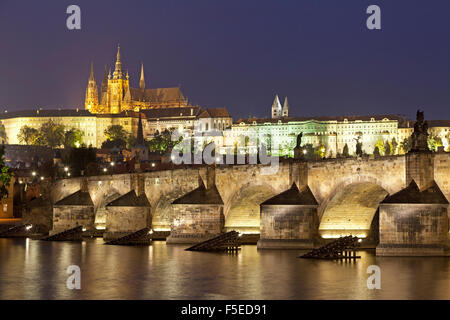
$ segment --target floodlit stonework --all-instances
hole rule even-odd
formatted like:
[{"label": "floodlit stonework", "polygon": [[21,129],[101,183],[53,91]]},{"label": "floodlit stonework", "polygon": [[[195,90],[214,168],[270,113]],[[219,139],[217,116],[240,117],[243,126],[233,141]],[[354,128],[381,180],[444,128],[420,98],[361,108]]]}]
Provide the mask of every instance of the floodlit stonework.
[{"label": "floodlit stonework", "polygon": [[120,46],[118,48],[114,72],[111,75],[111,69],[107,75],[106,66],[99,96],[98,89],[93,72],[93,68],[91,65],[91,73],[86,91],[85,109],[93,113],[118,114],[125,110],[138,111],[142,109],[160,108],[187,107],[189,103],[178,87],[149,89],[145,87],[144,70],[143,63],[141,67],[140,84],[140,88],[131,88],[129,82],[129,73],[123,69],[121,57]]},{"label": "floodlit stonework", "polygon": [[[324,236],[326,227],[330,226],[333,231],[333,236],[351,234],[355,231],[367,230],[376,213],[377,201],[387,194],[393,195],[406,187],[408,183],[405,156],[392,156],[374,159],[368,158],[335,159],[310,162],[281,161],[277,172],[269,175],[261,174],[262,165],[224,165],[215,167],[215,183],[219,195],[223,202],[223,230],[236,230],[243,233],[260,233],[266,219],[260,210],[261,203],[289,189],[294,181],[301,188],[308,186],[317,202],[317,232]],[[180,205],[171,203],[198,188],[198,176],[201,176],[207,188],[212,182],[205,166],[197,168],[188,168],[132,174],[110,175],[87,177],[89,193],[92,199],[97,223],[92,223],[92,228],[107,225],[106,205],[112,201],[136,188],[136,176],[142,177],[145,194],[150,204],[151,216],[151,227],[156,231],[170,231],[178,216],[183,212],[192,222],[178,228],[181,233],[183,228],[191,233],[196,227],[193,217],[214,216],[217,223],[212,230],[217,233],[221,225],[219,204],[213,204],[214,208],[204,208],[198,204]],[[434,179],[445,197],[450,199],[450,153],[437,153],[431,155]],[[53,204],[79,190],[82,178],[58,180],[50,191]],[[287,227],[280,230],[278,226],[267,234],[272,237],[274,230],[281,236],[295,231],[294,224],[288,223]],[[430,172],[429,170],[412,172],[409,168],[410,178],[420,180],[420,172]],[[369,190],[378,190],[375,195],[368,197]],[[329,225],[325,219],[335,220],[335,225]],[[351,205],[345,210],[341,210],[347,201]],[[291,214],[297,209],[291,208],[285,214]],[[380,211],[380,230],[383,219]],[[272,210],[273,220],[277,211]],[[364,209],[364,203],[370,204]],[[354,216],[357,211],[360,215]]]}]

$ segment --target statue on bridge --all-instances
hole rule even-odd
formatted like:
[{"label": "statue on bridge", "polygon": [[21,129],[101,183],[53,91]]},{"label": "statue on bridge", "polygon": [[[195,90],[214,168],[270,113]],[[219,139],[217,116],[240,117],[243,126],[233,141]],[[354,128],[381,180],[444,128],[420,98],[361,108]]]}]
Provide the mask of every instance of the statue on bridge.
[{"label": "statue on bridge", "polygon": [[303,160],[304,158],[303,147],[301,147],[301,142],[303,133],[301,131],[297,136],[296,147],[295,145],[294,152],[294,159],[299,160]]},{"label": "statue on bridge", "polygon": [[428,125],[426,121],[424,121],[424,112],[417,109],[416,120],[414,127],[414,131],[411,136],[412,142],[412,147],[410,152],[430,152],[428,145]]}]

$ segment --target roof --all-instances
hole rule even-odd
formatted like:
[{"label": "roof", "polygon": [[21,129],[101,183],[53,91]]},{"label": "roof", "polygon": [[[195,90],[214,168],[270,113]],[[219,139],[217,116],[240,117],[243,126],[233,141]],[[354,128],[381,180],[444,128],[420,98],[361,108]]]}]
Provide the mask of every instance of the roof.
[{"label": "roof", "polygon": [[317,201],[308,186],[305,187],[300,191],[295,183],[293,183],[290,189],[287,190],[265,201],[260,205],[318,205]]},{"label": "roof", "polygon": [[31,208],[41,207],[46,206],[51,206],[51,203],[49,199],[47,198],[44,199],[41,195],[41,197],[36,198],[32,200],[28,203],[28,207]]},{"label": "roof", "polygon": [[58,109],[36,110],[37,109],[32,110],[26,110],[14,111],[0,114],[0,119],[5,119],[23,117],[94,117],[97,115],[92,114],[90,111],[82,109]]},{"label": "roof", "polygon": [[145,194],[141,194],[140,196],[137,196],[135,191],[131,189],[131,191],[123,195],[117,199],[107,204],[107,207],[113,206],[124,207],[150,207],[150,204]]},{"label": "roof", "polygon": [[432,186],[422,191],[421,192],[419,188],[414,180],[412,180],[408,187],[392,195],[385,198],[382,202],[384,204],[442,204],[450,204],[446,198],[434,180]]},{"label": "roof", "polygon": [[224,204],[219,192],[215,185],[208,189],[207,190],[202,180],[199,187],[179,198],[172,202],[172,204],[211,204],[222,205]]},{"label": "roof", "polygon": [[144,109],[140,111],[145,115],[147,119],[158,118],[165,118],[184,117],[182,118],[191,117],[195,117],[199,115],[202,110],[200,107],[182,107],[178,108],[164,108]]},{"label": "roof", "polygon": [[199,118],[227,118],[231,117],[226,108],[206,108],[199,116]]},{"label": "roof", "polygon": [[56,202],[55,205],[56,206],[72,205],[79,206],[94,206],[93,202],[90,196],[89,192],[83,192],[80,190]]},{"label": "roof", "polygon": [[427,120],[429,127],[450,127],[450,120]]},{"label": "roof", "polygon": [[132,100],[144,101],[157,103],[160,102],[162,103],[171,101],[182,100],[184,101],[185,99],[179,87],[171,87],[169,88],[142,89],[138,88],[130,88],[130,91]]},{"label": "roof", "polygon": [[342,122],[346,119],[351,122],[352,121],[359,120],[363,121],[370,122],[373,117],[375,121],[380,121],[384,119],[387,119],[391,121],[405,121],[405,117],[400,115],[349,115],[345,116],[321,116],[299,117],[292,117],[270,118],[255,118],[241,119],[236,122],[239,123],[243,122],[250,124],[254,122],[259,124],[266,123],[277,123],[280,121],[283,123],[298,121],[335,121]]},{"label": "roof", "polygon": [[116,117],[114,118],[127,117],[131,117],[138,118],[140,113],[130,110],[126,110],[121,112],[117,114],[94,114],[87,110],[81,109],[59,109],[55,110],[51,109],[46,110],[25,110],[9,112],[0,114],[0,119],[5,119],[25,117],[39,117],[43,118],[52,117],[88,117],[107,118]]}]

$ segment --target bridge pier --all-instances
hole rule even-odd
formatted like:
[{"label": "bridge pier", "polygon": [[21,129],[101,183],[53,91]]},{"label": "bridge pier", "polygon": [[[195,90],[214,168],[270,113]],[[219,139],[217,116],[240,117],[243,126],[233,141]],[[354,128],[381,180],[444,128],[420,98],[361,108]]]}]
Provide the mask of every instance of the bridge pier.
[{"label": "bridge pier", "polygon": [[223,232],[225,223],[224,214],[224,203],[219,193],[215,184],[215,173],[214,168],[210,167],[207,171],[207,181],[208,185],[206,187],[199,174],[199,187],[172,202],[173,213],[171,225],[171,231],[170,235],[167,239],[168,244],[182,243],[187,244],[191,244],[201,242],[218,235]]},{"label": "bridge pier", "polygon": [[94,204],[88,190],[87,179],[81,179],[80,184],[80,190],[56,202],[53,206],[53,228],[50,232],[50,236],[79,226],[82,226],[85,231],[94,232],[94,223],[95,219]]},{"label": "bridge pier", "polygon": [[117,239],[151,226],[152,219],[150,209],[150,204],[146,196],[144,189],[144,177],[139,174],[131,176],[131,190],[127,193],[106,205],[106,227],[104,235],[104,240],[109,241]]},{"label": "bridge pier", "polygon": [[261,228],[260,239],[257,244],[258,249],[310,249],[314,247],[314,240],[317,235],[318,224],[317,217],[317,212],[318,204],[314,196],[308,186],[301,187],[301,192],[294,182],[291,188],[264,202],[260,205],[261,219]]},{"label": "bridge pier", "polygon": [[435,182],[433,182],[432,186],[421,191],[413,179],[409,186],[395,194],[386,198],[380,205],[380,216],[379,220],[380,230],[380,242],[376,249],[376,256],[446,256],[445,252],[448,241],[449,223],[448,211],[449,203]]}]

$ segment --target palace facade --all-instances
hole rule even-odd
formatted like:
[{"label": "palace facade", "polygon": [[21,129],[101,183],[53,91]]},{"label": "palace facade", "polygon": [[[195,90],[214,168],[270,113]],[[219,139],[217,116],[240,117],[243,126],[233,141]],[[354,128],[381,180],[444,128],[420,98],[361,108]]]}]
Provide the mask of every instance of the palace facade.
[{"label": "palace facade", "polygon": [[[362,144],[362,151],[367,154],[373,154],[376,144],[381,141],[384,145],[387,141],[394,149],[392,153],[396,154],[405,152],[400,145],[413,133],[413,122],[400,115],[337,116],[333,117],[289,117],[290,107],[286,96],[282,107],[277,94],[270,109],[271,118],[261,118],[241,119],[234,123],[231,128],[223,132],[223,144],[220,148],[222,153],[235,150],[236,146],[244,146],[245,152],[255,152],[258,144],[262,143],[276,147],[273,153],[280,156],[293,156],[293,150],[296,144],[298,134],[302,131],[302,146],[310,145],[314,148],[321,148],[325,157],[335,157],[344,153],[344,148],[348,149],[349,155],[355,155],[358,141]],[[442,146],[445,151],[450,151],[450,120],[428,120],[430,137],[438,137],[442,142]]]}]

